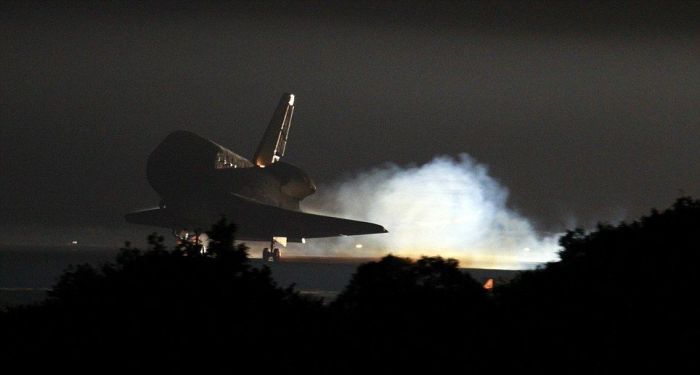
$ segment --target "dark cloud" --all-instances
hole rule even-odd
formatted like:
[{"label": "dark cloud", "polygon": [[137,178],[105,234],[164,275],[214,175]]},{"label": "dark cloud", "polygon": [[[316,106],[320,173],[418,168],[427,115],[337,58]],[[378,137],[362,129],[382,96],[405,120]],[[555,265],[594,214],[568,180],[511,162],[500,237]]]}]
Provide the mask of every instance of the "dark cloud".
[{"label": "dark cloud", "polygon": [[186,8],[170,4],[78,3],[17,3],[3,3],[0,13],[0,81],[0,224],[9,231],[18,225],[125,227],[123,212],[154,204],[157,198],[145,179],[145,159],[158,142],[173,129],[190,129],[250,157],[282,91],[297,93],[297,111],[288,149],[288,159],[304,167],[321,185],[388,161],[400,164],[423,163],[439,154],[456,155],[464,151],[491,168],[490,174],[510,190],[512,207],[548,231],[558,231],[571,224],[635,217],[649,208],[667,206],[680,192],[699,195],[700,175],[695,166],[700,160],[700,36],[695,29],[699,6],[690,2],[430,2],[346,3],[272,2]]}]

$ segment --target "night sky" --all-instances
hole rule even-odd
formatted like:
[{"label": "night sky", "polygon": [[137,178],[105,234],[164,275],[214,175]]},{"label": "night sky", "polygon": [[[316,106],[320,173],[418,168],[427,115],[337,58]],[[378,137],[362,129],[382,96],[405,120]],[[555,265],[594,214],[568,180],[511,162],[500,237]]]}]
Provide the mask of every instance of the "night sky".
[{"label": "night sky", "polygon": [[282,92],[292,92],[298,97],[285,160],[303,167],[321,186],[389,162],[404,165],[426,163],[438,155],[456,155],[464,151],[488,167],[491,175],[510,191],[509,206],[534,222],[541,232],[558,232],[573,226],[636,218],[653,207],[664,208],[681,194],[700,197],[700,4],[693,2],[498,2],[490,3],[344,3],[288,2],[197,7],[156,4],[3,2],[0,8],[0,226],[4,233],[0,243],[65,241],[73,236],[112,243],[143,229],[125,222],[123,215],[131,210],[154,206],[159,199],[146,180],[146,157],[169,132],[184,128],[213,140],[251,158]]}]

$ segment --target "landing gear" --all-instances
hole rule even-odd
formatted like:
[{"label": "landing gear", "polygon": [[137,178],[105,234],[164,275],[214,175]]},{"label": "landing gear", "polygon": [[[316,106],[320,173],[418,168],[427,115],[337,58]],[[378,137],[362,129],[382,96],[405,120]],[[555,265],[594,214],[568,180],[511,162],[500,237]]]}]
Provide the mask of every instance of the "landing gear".
[{"label": "landing gear", "polygon": [[177,246],[192,246],[199,248],[199,252],[202,254],[206,253],[209,243],[209,239],[206,233],[202,233],[198,230],[194,231],[189,231],[185,229],[173,229],[173,234],[176,239]]},{"label": "landing gear", "polygon": [[262,257],[263,261],[268,262],[279,262],[281,258],[281,253],[278,247],[273,249],[275,250],[271,251],[267,248],[264,248],[262,255]]},{"label": "landing gear", "polygon": [[[279,248],[274,247],[275,242],[273,238],[270,244],[270,248],[265,248],[263,250],[262,254],[262,258],[264,262],[279,262],[281,258],[281,253],[279,249]],[[271,248],[273,249],[272,251],[269,249]]]}]

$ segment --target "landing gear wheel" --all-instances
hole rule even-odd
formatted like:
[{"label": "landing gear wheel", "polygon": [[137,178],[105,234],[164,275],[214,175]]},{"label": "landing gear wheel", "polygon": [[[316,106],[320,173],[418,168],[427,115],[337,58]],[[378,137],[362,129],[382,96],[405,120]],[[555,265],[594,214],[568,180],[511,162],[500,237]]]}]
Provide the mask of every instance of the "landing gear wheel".
[{"label": "landing gear wheel", "polygon": [[268,248],[266,248],[263,250],[262,257],[263,261],[267,262],[270,261],[271,258],[273,258],[273,256],[271,252],[270,252]]},{"label": "landing gear wheel", "polygon": [[281,257],[280,249],[276,248],[273,250],[272,257],[273,261],[275,262],[279,262]]}]

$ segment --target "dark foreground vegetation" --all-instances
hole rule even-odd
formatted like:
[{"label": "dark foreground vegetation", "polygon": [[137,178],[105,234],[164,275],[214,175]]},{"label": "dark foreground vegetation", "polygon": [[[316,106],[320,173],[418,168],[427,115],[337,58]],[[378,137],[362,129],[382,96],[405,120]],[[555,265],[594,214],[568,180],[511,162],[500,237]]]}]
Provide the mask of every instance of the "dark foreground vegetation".
[{"label": "dark foreground vegetation", "polygon": [[83,264],[65,272],[42,305],[16,308],[0,315],[2,369],[26,374],[40,370],[97,373],[151,372],[156,373],[354,373],[523,373],[546,372],[569,373],[600,373],[641,371],[698,373],[700,358],[700,308],[698,304],[700,281],[700,201],[682,197],[670,208],[628,224],[600,225],[594,232],[570,231],[561,238],[561,261],[522,274],[513,281],[490,292],[458,268],[457,261],[435,257],[413,260],[391,256],[360,266],[345,290],[329,306],[301,296],[292,289],[276,286],[268,270],[250,267],[244,245],[233,246],[233,226],[220,221],[209,233],[212,243],[207,253],[201,254],[197,246],[187,244],[168,251],[159,237],[150,236],[148,251],[125,247],[114,262],[98,268]]}]

